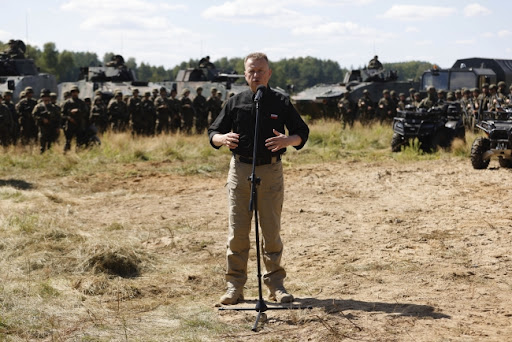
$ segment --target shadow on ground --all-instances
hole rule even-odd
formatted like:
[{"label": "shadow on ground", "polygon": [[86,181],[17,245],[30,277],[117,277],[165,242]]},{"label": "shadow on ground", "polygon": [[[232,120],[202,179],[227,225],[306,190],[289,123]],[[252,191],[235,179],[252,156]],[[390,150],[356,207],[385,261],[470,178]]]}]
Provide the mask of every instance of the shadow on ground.
[{"label": "shadow on ground", "polygon": [[0,187],[10,186],[16,189],[21,190],[30,190],[34,189],[34,185],[31,183],[27,182],[23,180],[15,179],[8,179],[6,180],[0,179]]}]

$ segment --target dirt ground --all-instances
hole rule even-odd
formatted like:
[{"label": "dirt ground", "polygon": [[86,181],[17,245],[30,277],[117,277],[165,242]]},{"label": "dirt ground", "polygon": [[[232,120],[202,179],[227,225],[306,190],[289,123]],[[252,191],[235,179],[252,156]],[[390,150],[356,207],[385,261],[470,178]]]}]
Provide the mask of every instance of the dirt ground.
[{"label": "dirt ground", "polygon": [[[223,276],[227,218],[225,175],[175,176],[159,171],[161,166],[148,163],[128,165],[125,176],[114,177],[100,173],[93,177],[66,177],[50,179],[35,176],[22,180],[35,186],[21,191],[29,198],[24,202],[4,201],[2,215],[30,210],[52,214],[71,225],[74,232],[82,237],[81,247],[63,252],[65,258],[78,258],[78,250],[85,255],[98,246],[129,246],[144,260],[140,276],[130,279],[105,279],[88,271],[78,272],[78,265],[50,276],[50,283],[65,295],[65,303],[52,302],[51,307],[62,305],[51,334],[58,340],[89,340],[286,341],[506,341],[512,339],[512,192],[509,187],[511,172],[492,162],[489,170],[473,170],[468,160],[447,157],[440,160],[400,163],[392,160],[372,163],[344,160],[331,163],[285,167],[285,203],[282,221],[282,236],[285,245],[284,262],[288,275],[285,285],[296,297],[295,305],[312,306],[311,310],[269,311],[258,332],[250,331],[257,314],[252,311],[220,311],[214,306],[224,291]],[[246,295],[248,301],[239,307],[253,307],[257,294],[255,253],[252,249]],[[105,283],[105,292],[90,290],[102,279]],[[14,181],[3,179],[2,188],[15,186]],[[130,287],[135,294],[126,294]],[[52,340],[47,334],[41,339]]]}]

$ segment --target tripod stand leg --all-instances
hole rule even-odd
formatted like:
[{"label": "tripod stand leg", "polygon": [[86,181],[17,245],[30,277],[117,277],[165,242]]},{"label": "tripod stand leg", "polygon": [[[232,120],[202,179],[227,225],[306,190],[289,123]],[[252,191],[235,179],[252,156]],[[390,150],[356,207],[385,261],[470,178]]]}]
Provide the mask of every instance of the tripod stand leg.
[{"label": "tripod stand leg", "polygon": [[252,331],[257,332],[257,329],[260,318],[261,318],[262,322],[265,322],[267,320],[267,316],[266,313],[262,312],[258,312],[256,319],[256,320],[252,329]]}]

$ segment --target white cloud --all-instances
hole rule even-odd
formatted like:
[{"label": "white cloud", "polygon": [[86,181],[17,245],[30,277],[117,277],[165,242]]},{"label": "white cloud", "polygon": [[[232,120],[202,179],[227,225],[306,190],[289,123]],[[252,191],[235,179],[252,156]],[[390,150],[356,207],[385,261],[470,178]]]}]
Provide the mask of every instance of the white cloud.
[{"label": "white cloud", "polygon": [[456,13],[457,9],[450,7],[427,6],[409,5],[394,5],[382,15],[378,16],[383,18],[404,21],[411,21],[424,20],[432,18],[441,17],[445,17],[450,16]]},{"label": "white cloud", "polygon": [[415,44],[419,46],[426,46],[434,44],[432,40],[417,40],[419,41],[415,41]]},{"label": "white cloud", "polygon": [[509,30],[504,29],[504,30],[497,31],[499,32],[497,33],[499,37],[503,38],[508,37],[512,35],[512,32]]},{"label": "white cloud", "polygon": [[419,32],[419,29],[416,27],[408,26],[405,30],[405,32],[410,33],[415,33]]},{"label": "white cloud", "polygon": [[471,39],[467,39],[465,40],[457,40],[456,39],[455,44],[460,45],[473,45],[475,44],[475,40]]},{"label": "white cloud", "polygon": [[387,33],[368,27],[364,27],[352,22],[330,22],[325,24],[297,27],[292,30],[292,34],[296,35],[307,36],[307,35],[314,36],[335,36],[338,38],[358,39],[371,37],[372,38],[392,38],[394,35]]},{"label": "white cloud", "polygon": [[480,34],[481,37],[486,38],[493,38],[495,35],[495,33],[491,32],[487,32]]},{"label": "white cloud", "polygon": [[492,13],[492,11],[481,5],[476,3],[472,3],[474,4],[470,4],[464,8],[464,15],[468,17],[471,17],[484,15],[488,15]]},{"label": "white cloud", "polygon": [[188,9],[186,5],[180,4],[171,5],[166,3],[153,3],[148,1],[140,0],[105,1],[103,0],[69,0],[60,6],[62,10],[71,11],[77,11],[83,13],[89,13],[93,16],[98,14],[108,12],[117,14],[122,13],[131,13],[138,12],[136,13],[158,12],[163,10],[167,11],[182,10]]}]

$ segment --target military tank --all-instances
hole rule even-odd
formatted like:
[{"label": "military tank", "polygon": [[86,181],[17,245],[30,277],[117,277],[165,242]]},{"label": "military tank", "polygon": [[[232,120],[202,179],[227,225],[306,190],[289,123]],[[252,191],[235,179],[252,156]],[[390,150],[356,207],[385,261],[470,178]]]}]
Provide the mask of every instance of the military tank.
[{"label": "military tank", "polygon": [[161,83],[138,81],[135,74],[135,71],[127,67],[124,62],[124,58],[119,55],[115,55],[111,61],[102,66],[81,67],[78,81],[72,82],[63,82],[58,84],[58,91],[59,101],[63,100],[65,92],[69,92],[73,86],[78,86],[80,93],[80,98],[89,98],[93,99],[97,90],[101,91],[103,99],[107,101],[114,96],[114,92],[118,90],[125,95],[132,95],[133,89],[138,89],[141,94],[147,91],[151,91],[154,89],[158,89],[165,85]]},{"label": "military tank", "polygon": [[244,75],[240,75],[234,72],[224,72],[217,69],[213,63],[209,62],[208,56],[200,60],[200,61],[196,67],[179,70],[177,74],[174,82],[171,82],[170,86],[176,89],[178,94],[182,94],[183,90],[187,89],[191,90],[192,98],[195,94],[195,90],[199,87],[203,87],[203,95],[207,97],[211,92],[211,88],[216,88],[218,92],[222,93],[222,97],[223,99],[227,98],[230,93],[236,94],[248,89],[248,85],[244,82],[238,81],[244,79]]},{"label": "military tank", "polygon": [[393,70],[367,68],[350,70],[346,73],[342,82],[334,84],[319,84],[291,96],[292,102],[301,115],[309,115],[312,119],[329,118],[334,118],[338,117],[338,111],[337,104],[343,93],[347,91],[351,91],[351,98],[355,101],[362,96],[364,90],[368,90],[371,99],[376,102],[381,98],[383,89],[394,90],[398,93],[408,93],[410,88],[418,88],[420,82],[410,81],[399,81],[397,72]]},{"label": "military tank", "polygon": [[45,73],[40,73],[33,59],[25,58],[26,46],[22,40],[9,40],[9,49],[0,54],[0,93],[10,89],[13,93],[13,101],[16,102],[19,100],[20,94],[26,87],[32,87],[35,94],[39,94],[42,89],[45,88],[53,92],[57,92],[57,85],[56,78],[52,75]]}]

